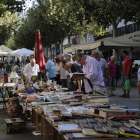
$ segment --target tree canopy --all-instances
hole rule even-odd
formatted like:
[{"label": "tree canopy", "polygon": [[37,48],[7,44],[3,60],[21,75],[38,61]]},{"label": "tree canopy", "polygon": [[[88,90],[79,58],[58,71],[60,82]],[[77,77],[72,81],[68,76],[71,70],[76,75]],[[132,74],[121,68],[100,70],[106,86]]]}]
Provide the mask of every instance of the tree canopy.
[{"label": "tree canopy", "polygon": [[[83,35],[84,37],[85,33],[86,35],[87,29],[80,26],[77,26],[81,24],[78,20],[74,10],[70,6],[66,1],[56,0],[55,0],[55,4],[49,1],[43,0],[39,0],[39,5],[35,5],[30,9],[28,10],[26,18],[22,20],[21,24],[14,37],[13,37],[15,44],[16,47],[19,48],[25,47],[31,49],[35,48],[34,47],[35,37],[35,32],[38,28],[40,30],[41,34],[42,43],[44,47],[49,46],[58,42],[61,42],[61,38],[62,40],[68,35]],[[97,26],[98,25],[93,23],[91,26],[91,29],[88,30],[91,34],[91,32],[97,33],[100,28]],[[79,9],[80,12],[83,9]],[[86,22],[85,20],[85,26],[87,23]]]}]

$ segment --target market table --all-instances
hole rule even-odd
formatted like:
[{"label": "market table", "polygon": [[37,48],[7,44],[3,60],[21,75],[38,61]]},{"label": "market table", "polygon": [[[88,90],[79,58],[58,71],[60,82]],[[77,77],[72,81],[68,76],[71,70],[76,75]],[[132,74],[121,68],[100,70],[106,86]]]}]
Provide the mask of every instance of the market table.
[{"label": "market table", "polygon": [[[42,115],[41,116],[41,136],[42,136],[44,140],[49,140],[49,136],[52,135],[52,139],[50,140],[70,140],[70,139],[66,137],[65,133],[61,133],[58,131],[58,127],[55,127],[49,119],[47,119],[47,118],[44,114]],[[135,139],[140,139],[140,138],[132,137],[125,137],[111,138],[107,137],[109,138],[100,138],[88,139],[84,139],[83,140],[126,140],[129,139],[127,140],[132,139],[130,140]],[[83,139],[81,137],[81,139],[74,139],[77,140],[81,140]]]},{"label": "market table", "polygon": [[53,126],[53,125],[49,119],[47,119],[47,118],[44,114],[42,115],[41,116],[41,136],[44,138],[42,139],[49,140],[49,136],[51,135],[52,136],[52,140],[60,140],[60,137],[61,133],[59,132],[57,127]]}]

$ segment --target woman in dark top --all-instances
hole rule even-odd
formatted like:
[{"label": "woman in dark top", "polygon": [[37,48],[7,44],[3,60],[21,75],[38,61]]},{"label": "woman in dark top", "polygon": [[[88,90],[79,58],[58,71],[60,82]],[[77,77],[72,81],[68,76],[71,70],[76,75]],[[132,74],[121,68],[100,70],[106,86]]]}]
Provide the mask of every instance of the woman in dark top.
[{"label": "woman in dark top", "polygon": [[[73,73],[78,72],[79,73],[83,73],[81,67],[77,64],[76,63],[72,63],[65,59],[63,59],[62,62],[62,67],[67,70],[68,70],[69,73]],[[81,91],[81,80],[78,80],[78,90],[77,88],[77,87],[74,83],[75,79],[72,78],[74,77],[70,78],[67,79],[69,79],[68,82],[70,86],[69,87],[68,86],[69,90],[73,91],[77,90],[77,91]]]}]

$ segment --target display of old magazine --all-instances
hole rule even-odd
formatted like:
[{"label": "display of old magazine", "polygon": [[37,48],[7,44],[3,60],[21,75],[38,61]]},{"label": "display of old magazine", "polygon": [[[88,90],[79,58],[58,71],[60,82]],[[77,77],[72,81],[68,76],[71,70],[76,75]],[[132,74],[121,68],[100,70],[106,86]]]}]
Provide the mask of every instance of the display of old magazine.
[{"label": "display of old magazine", "polygon": [[72,109],[72,113],[77,114],[84,114],[84,112],[85,108],[83,107],[78,107],[80,106],[76,107],[73,107]]},{"label": "display of old magazine", "polygon": [[56,111],[67,112],[67,110],[65,106],[61,105],[47,105],[49,106],[45,106],[43,107],[44,111],[44,114],[49,116],[50,115],[54,115],[54,111]]}]

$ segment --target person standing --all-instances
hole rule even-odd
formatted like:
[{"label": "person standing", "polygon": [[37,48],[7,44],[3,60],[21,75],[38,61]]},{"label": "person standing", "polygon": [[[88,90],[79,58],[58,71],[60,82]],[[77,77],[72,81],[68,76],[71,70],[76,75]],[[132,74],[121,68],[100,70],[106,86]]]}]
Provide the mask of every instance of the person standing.
[{"label": "person standing", "polygon": [[93,50],[92,53],[92,57],[93,57],[98,60],[99,63],[101,67],[104,79],[105,85],[106,85],[108,78],[109,73],[108,66],[108,65],[105,59],[104,59],[99,56],[100,54],[99,50],[95,49],[97,50]]},{"label": "person standing", "polygon": [[129,79],[131,79],[132,69],[132,60],[129,56],[128,58],[128,53],[125,49],[122,53],[123,57],[125,58],[123,66],[123,72],[121,78],[121,85],[124,93],[122,94],[124,95],[119,96],[125,98],[129,98],[129,95],[130,91],[125,92],[127,91],[123,89],[125,88],[123,88],[126,80],[127,79],[131,80]]},{"label": "person standing", "polygon": [[137,85],[139,94],[139,99],[140,97],[140,67],[139,65],[138,74],[138,81]]},{"label": "person standing", "polygon": [[57,84],[61,85],[60,78],[60,61],[58,57],[57,59],[56,57],[55,62],[56,76],[55,81],[57,81]]},{"label": "person standing", "polygon": [[85,89],[86,93],[93,92],[93,94],[99,94],[103,95],[108,96],[105,88],[105,83],[104,85],[102,70],[100,65],[98,61],[94,58],[87,55],[86,57],[83,53],[77,53],[76,56],[76,60],[79,64],[83,65],[83,71],[85,74],[85,75],[81,77],[77,77],[76,80],[80,80],[84,79]]},{"label": "person standing", "polygon": [[[113,93],[113,88],[115,85],[116,69],[115,60],[116,62],[116,60],[115,56],[111,56],[111,61],[108,63],[109,67],[109,77],[107,83],[107,91],[109,95],[109,97],[114,96],[116,95],[114,94]],[[111,91],[109,94],[109,87]]]},{"label": "person standing", "polygon": [[67,79],[68,71],[63,68],[62,65],[61,61],[64,59],[64,55],[62,54],[59,55],[60,65],[59,64],[60,68],[60,81],[62,82],[62,86],[63,88],[67,88]]},{"label": "person standing", "polygon": [[45,57],[46,69],[47,73],[47,77],[52,80],[52,83],[55,79],[56,75],[55,65],[54,62],[47,57]]}]

